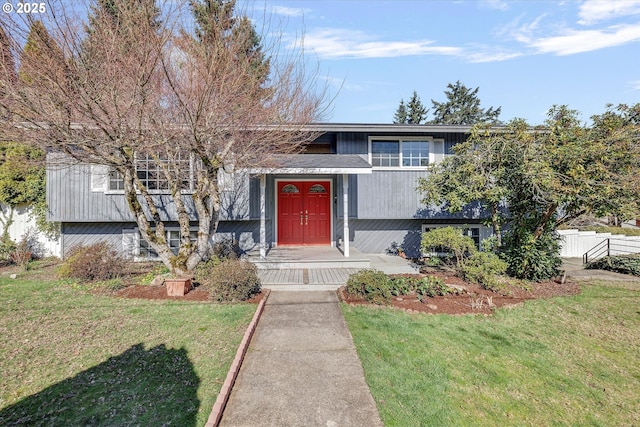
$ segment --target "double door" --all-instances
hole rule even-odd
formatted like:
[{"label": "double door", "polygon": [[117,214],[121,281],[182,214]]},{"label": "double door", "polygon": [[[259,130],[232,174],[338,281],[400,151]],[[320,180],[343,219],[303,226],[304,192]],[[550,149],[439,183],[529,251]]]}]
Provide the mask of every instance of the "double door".
[{"label": "double door", "polygon": [[330,181],[277,181],[278,205],[277,211],[278,239],[278,245],[327,245],[331,243],[331,214]]}]

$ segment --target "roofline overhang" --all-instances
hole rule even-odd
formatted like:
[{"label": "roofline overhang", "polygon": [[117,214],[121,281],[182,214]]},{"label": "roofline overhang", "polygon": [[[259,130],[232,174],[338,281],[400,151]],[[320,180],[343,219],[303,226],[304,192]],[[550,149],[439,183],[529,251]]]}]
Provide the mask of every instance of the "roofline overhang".
[{"label": "roofline overhang", "polygon": [[266,167],[264,168],[251,168],[244,170],[251,174],[281,175],[322,175],[345,174],[372,174],[372,167],[364,168],[351,168],[329,167],[307,168],[294,167],[290,168],[284,168],[280,167],[270,168]]}]

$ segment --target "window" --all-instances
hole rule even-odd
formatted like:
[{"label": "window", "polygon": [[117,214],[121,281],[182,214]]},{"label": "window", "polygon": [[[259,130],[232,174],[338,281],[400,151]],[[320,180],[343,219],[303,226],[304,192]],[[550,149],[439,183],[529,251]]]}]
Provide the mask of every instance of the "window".
[{"label": "window", "polygon": [[372,166],[390,167],[395,166],[399,166],[399,141],[371,141],[371,148]]},{"label": "window", "polygon": [[402,165],[406,167],[409,166],[428,166],[429,162],[429,143],[425,141],[407,141],[402,143]]},{"label": "window", "polygon": [[[139,233],[139,242],[138,257],[145,259],[154,259],[158,258],[157,252],[153,249],[151,247],[147,241]],[[167,230],[166,235],[167,241],[173,253],[177,255],[180,243],[180,237],[181,235],[179,230]],[[190,241],[195,242],[197,238],[197,231],[190,231]]]},{"label": "window", "polygon": [[299,189],[294,185],[292,184],[288,184],[284,186],[281,191],[283,193],[299,193]]},{"label": "window", "polygon": [[412,168],[425,167],[430,164],[430,143],[434,140],[430,137],[422,138],[402,138],[394,139],[390,138],[380,139],[375,138],[370,141],[370,152],[371,164],[373,167],[396,168]]},{"label": "window", "polygon": [[[165,192],[169,190],[169,183],[166,178],[162,165],[158,163],[156,159],[149,155],[140,155],[136,154],[135,164],[137,177],[146,188],[151,191],[163,191]],[[177,159],[173,159],[169,172],[176,175],[181,181],[181,190],[192,190],[193,186],[192,171],[192,163],[188,154],[181,154]],[[116,191],[124,189],[124,181],[123,177],[119,172],[112,170],[109,174],[109,190]],[[168,162],[167,158],[159,157],[160,162]]]},{"label": "window", "polygon": [[319,184],[315,184],[309,189],[309,193],[325,193],[327,192],[324,186]]},{"label": "window", "polygon": [[[459,228],[462,234],[466,236],[471,237],[475,244],[475,245],[479,251],[481,249],[480,242],[481,244],[480,233],[480,227],[467,227],[463,228]],[[436,228],[448,226],[449,225],[434,225],[422,224],[422,232],[428,232]]]},{"label": "window", "polygon": [[111,170],[109,174],[109,190],[124,190],[124,180],[121,174],[115,170]]}]

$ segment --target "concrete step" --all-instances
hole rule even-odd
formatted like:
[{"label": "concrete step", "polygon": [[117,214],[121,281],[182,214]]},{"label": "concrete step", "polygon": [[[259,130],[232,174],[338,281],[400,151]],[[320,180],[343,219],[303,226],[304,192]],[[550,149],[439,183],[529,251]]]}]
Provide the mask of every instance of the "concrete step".
[{"label": "concrete step", "polygon": [[316,259],[294,260],[269,260],[268,258],[264,260],[256,259],[251,260],[259,270],[304,269],[342,269],[349,268],[362,269],[371,267],[370,260],[363,258],[349,258],[328,260]]}]

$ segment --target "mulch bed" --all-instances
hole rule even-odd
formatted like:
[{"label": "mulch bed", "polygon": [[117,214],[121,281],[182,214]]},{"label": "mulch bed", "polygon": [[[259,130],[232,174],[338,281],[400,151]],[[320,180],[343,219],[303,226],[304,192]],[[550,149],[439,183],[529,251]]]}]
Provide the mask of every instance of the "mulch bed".
[{"label": "mulch bed", "polygon": [[[491,314],[495,308],[517,306],[528,300],[580,294],[581,288],[576,282],[568,281],[561,283],[550,281],[529,284],[528,289],[516,286],[508,286],[503,294],[483,289],[479,286],[465,281],[455,275],[441,272],[430,274],[443,279],[447,285],[463,286],[467,291],[459,295],[438,296],[425,298],[421,302],[413,295],[392,298],[390,306],[412,313],[451,314],[457,315],[464,314]],[[346,287],[342,286],[338,291],[338,295],[343,302],[353,305],[373,305],[362,298],[346,294]]]},{"label": "mulch bed", "polygon": [[[158,286],[133,284],[114,293],[115,297],[160,300],[171,300],[188,301],[211,302],[209,294],[203,287],[196,287],[191,290],[184,296],[168,296],[165,285]],[[264,292],[260,292],[258,295],[244,302],[258,304],[264,296]]]}]

